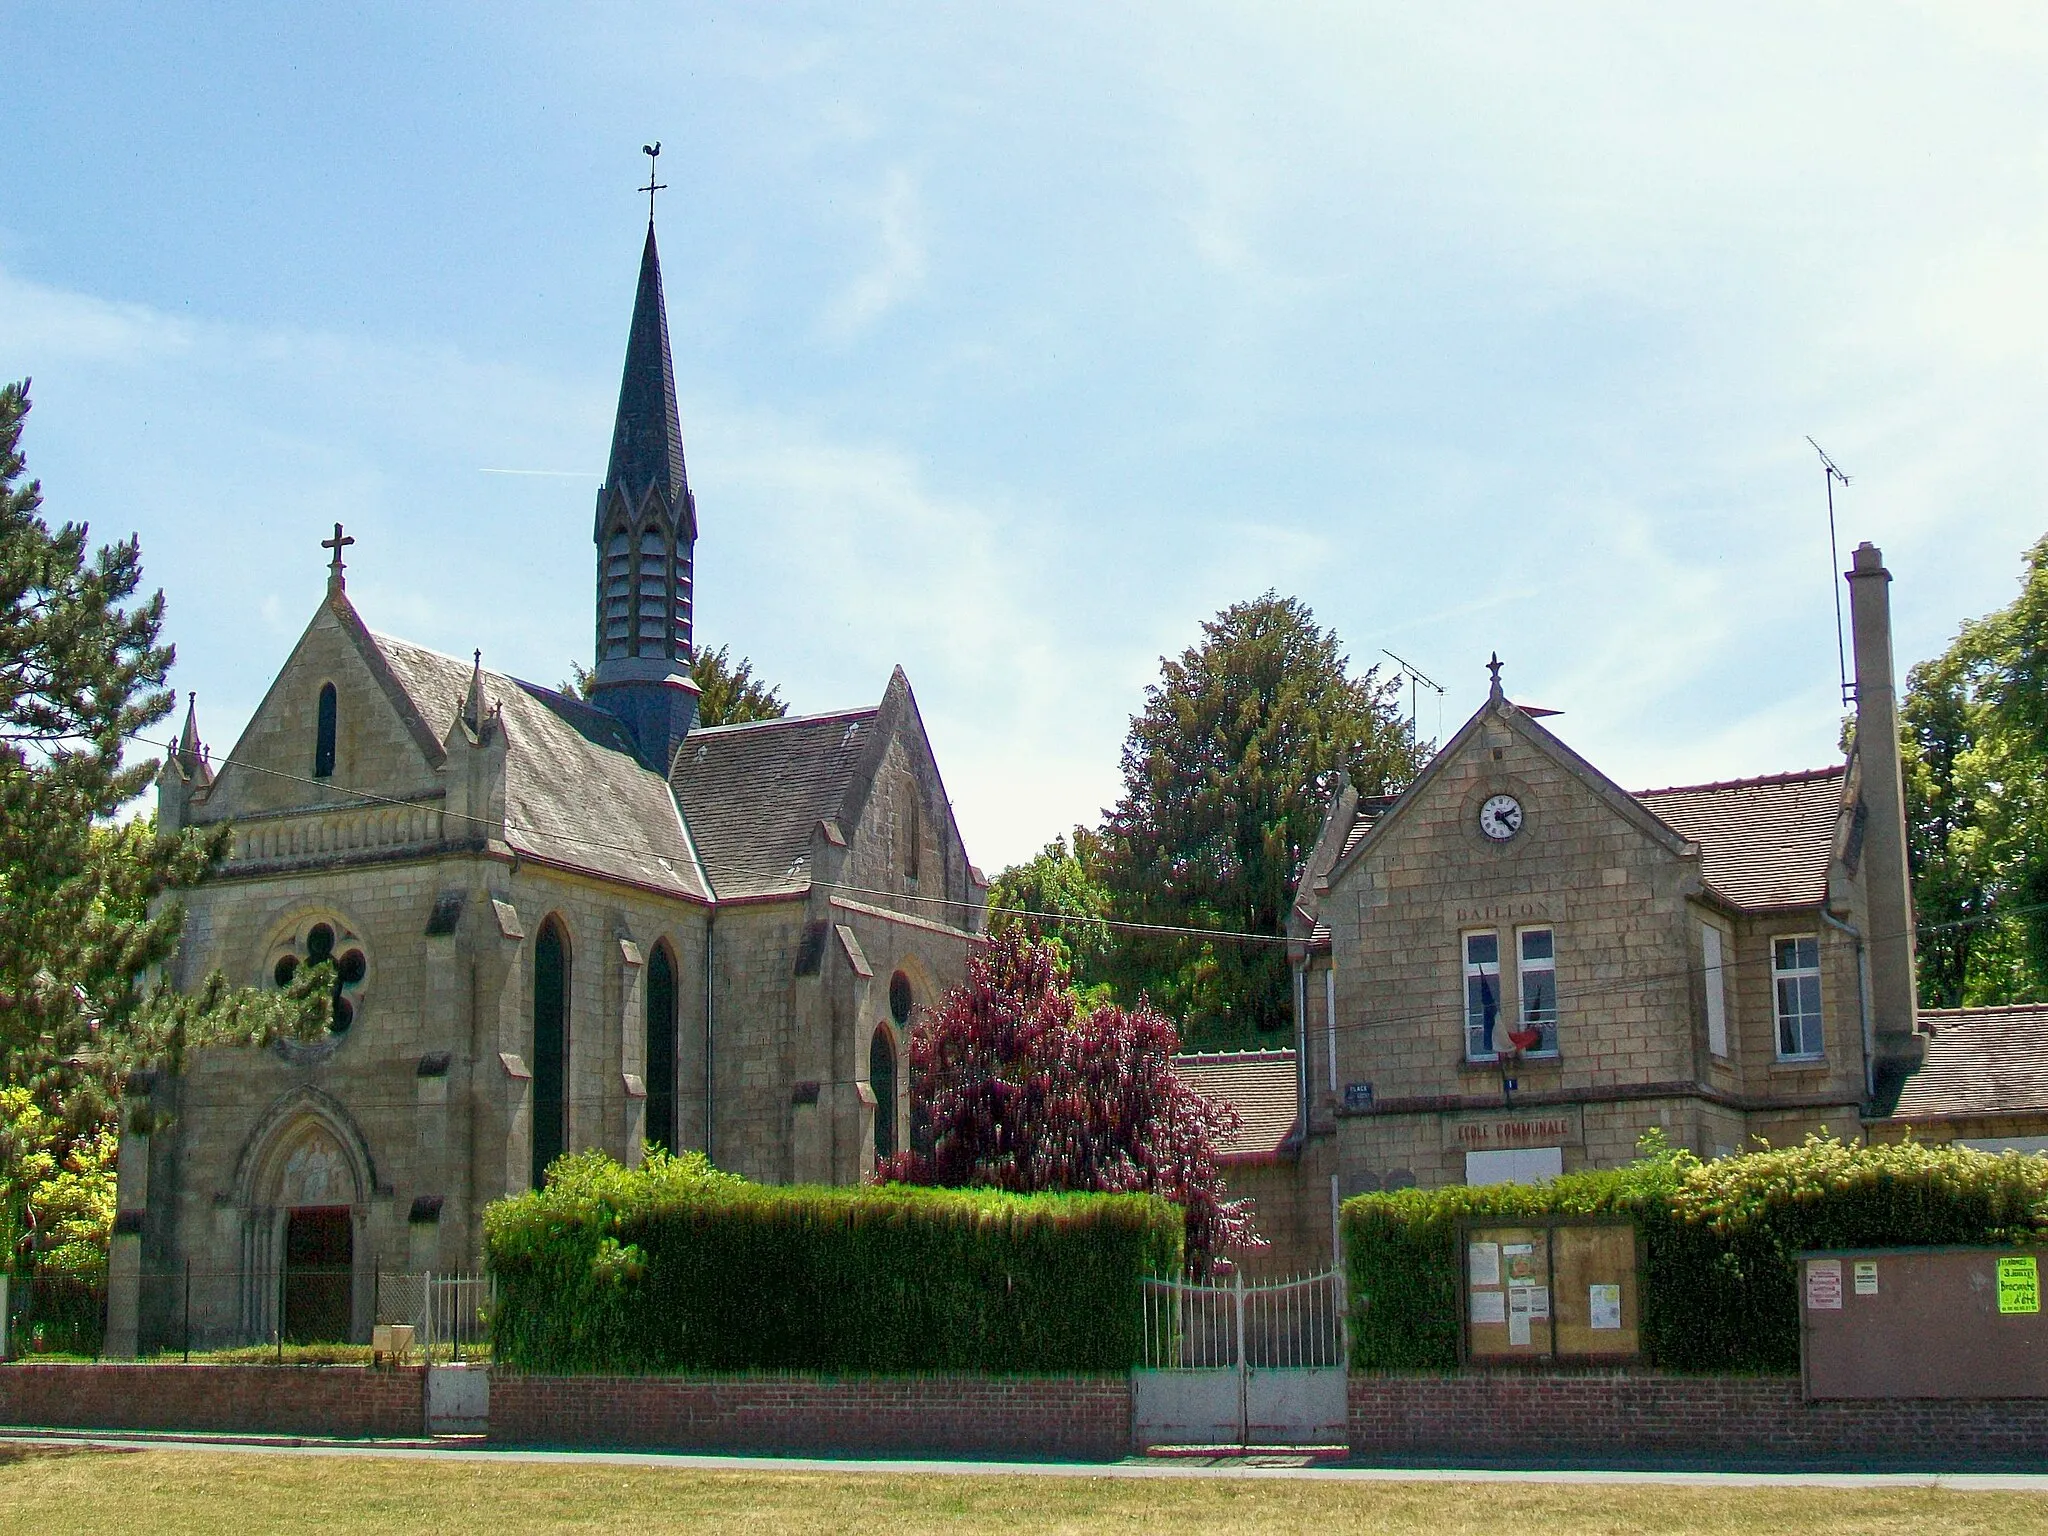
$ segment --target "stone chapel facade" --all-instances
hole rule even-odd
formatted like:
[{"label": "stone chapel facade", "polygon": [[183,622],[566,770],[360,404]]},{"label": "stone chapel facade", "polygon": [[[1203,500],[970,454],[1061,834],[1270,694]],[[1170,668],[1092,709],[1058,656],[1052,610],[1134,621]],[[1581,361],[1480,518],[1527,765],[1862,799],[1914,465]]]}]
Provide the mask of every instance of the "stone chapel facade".
[{"label": "stone chapel facade", "polygon": [[597,1147],[630,1164],[652,1143],[706,1151],[720,1166],[761,1182],[855,1182],[909,1133],[907,1034],[913,1014],[957,980],[984,921],[985,881],[968,859],[906,676],[898,668],[875,706],[758,723],[698,729],[691,659],[697,508],[686,475],[655,235],[649,223],[607,475],[597,505],[597,665],[586,701],[371,631],[347,595],[338,528],[327,594],[229,757],[214,765],[192,719],[158,779],[162,829],[232,822],[233,850],[219,875],[189,895],[177,984],[190,987],[217,969],[236,983],[283,984],[301,964],[331,959],[336,975],[334,1030],[318,1043],[193,1051],[182,1073],[138,1077],[122,1143],[108,1350],[128,1353],[181,1327],[183,1269],[191,1268],[191,1338],[201,1343],[297,1336],[367,1338],[378,1271],[475,1269],[486,1203],[532,1186],[560,1151]]}]

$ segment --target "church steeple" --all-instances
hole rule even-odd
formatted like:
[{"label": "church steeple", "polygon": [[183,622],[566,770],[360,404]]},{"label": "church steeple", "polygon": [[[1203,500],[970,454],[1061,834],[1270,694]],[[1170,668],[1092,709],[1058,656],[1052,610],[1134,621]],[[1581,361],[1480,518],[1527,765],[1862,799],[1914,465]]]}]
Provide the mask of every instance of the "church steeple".
[{"label": "church steeple", "polygon": [[596,649],[593,701],[625,721],[644,762],[665,773],[673,747],[694,723],[696,691],[689,678],[693,639],[693,559],[697,525],[694,498],[688,486],[656,235],[650,210],[605,482],[598,492],[594,537],[597,546]]},{"label": "church steeple", "polygon": [[667,507],[691,516],[677,398],[655,228],[650,217],[641,259],[639,278],[605,484],[606,491],[617,491],[634,512],[650,493],[658,494]]}]

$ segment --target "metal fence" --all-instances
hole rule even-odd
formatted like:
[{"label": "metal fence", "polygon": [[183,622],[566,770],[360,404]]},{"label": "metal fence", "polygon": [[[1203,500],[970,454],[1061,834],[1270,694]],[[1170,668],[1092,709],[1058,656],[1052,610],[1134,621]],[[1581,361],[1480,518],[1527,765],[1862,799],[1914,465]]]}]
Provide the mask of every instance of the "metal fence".
[{"label": "metal fence", "polygon": [[1341,1271],[1291,1279],[1247,1282],[1239,1272],[1226,1281],[1208,1283],[1153,1277],[1143,1280],[1143,1369],[1154,1370],[1237,1368],[1258,1370],[1340,1367],[1345,1361],[1345,1296]]},{"label": "metal fence", "polygon": [[411,1324],[416,1330],[416,1344],[428,1359],[465,1360],[487,1351],[493,1286],[488,1274],[429,1271],[425,1272],[379,1272],[374,1320],[379,1323]]},{"label": "metal fence", "polygon": [[[134,1345],[141,1356],[188,1356],[226,1351],[275,1350],[281,1360],[286,1349],[367,1346],[370,1323],[405,1323],[415,1327],[415,1347],[429,1359],[461,1361],[487,1355],[492,1283],[482,1272],[378,1272],[361,1277],[339,1266],[292,1265],[266,1275],[180,1264],[144,1267],[135,1281]],[[9,1276],[5,1288],[5,1347],[8,1358],[101,1357],[107,1345],[109,1284],[106,1278]]]},{"label": "metal fence", "polygon": [[9,1276],[6,1287],[7,1345],[10,1355],[81,1355],[97,1358],[103,1349],[106,1311],[106,1281],[102,1278]]}]

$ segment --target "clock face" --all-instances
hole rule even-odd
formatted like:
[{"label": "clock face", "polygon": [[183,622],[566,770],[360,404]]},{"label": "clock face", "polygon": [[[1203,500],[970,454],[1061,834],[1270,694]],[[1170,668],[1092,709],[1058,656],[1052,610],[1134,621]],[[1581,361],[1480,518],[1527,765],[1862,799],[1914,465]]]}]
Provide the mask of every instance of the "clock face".
[{"label": "clock face", "polygon": [[1486,837],[1497,842],[1504,842],[1514,837],[1523,825],[1523,812],[1520,802],[1512,795],[1503,793],[1491,796],[1481,805],[1478,816],[1479,826]]}]

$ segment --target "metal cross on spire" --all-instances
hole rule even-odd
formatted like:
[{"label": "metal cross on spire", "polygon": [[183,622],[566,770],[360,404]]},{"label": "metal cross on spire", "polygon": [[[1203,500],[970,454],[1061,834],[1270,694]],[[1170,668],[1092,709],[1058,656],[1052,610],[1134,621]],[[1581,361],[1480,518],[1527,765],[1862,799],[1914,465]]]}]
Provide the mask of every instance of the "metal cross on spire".
[{"label": "metal cross on spire", "polygon": [[642,152],[650,158],[650,179],[648,185],[638,189],[649,194],[649,218],[652,225],[654,218],[655,195],[658,191],[666,189],[666,184],[658,183],[656,179],[656,163],[661,150],[660,140],[648,145],[643,145]]},{"label": "metal cross on spire", "polygon": [[330,591],[340,591],[345,589],[343,550],[357,542],[353,536],[344,536],[343,525],[338,522],[334,525],[334,533],[331,539],[321,541],[321,548],[333,551],[330,566]]}]

